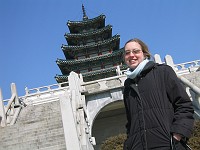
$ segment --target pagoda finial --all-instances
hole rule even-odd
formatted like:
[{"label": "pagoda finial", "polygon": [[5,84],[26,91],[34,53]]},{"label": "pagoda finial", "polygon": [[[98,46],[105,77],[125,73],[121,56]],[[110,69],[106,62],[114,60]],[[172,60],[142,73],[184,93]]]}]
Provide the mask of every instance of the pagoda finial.
[{"label": "pagoda finial", "polygon": [[83,17],[83,20],[87,20],[88,18],[85,11],[84,5],[82,4]]}]

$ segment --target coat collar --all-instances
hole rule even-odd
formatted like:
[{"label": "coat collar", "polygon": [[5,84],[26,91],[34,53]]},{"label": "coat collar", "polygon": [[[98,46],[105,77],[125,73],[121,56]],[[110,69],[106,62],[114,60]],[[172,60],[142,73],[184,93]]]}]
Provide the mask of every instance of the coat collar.
[{"label": "coat collar", "polygon": [[156,68],[154,67],[158,65],[158,64],[152,61],[149,61],[145,66],[143,70],[141,71],[140,75],[139,75],[134,79],[127,78],[125,81],[124,86],[126,87],[127,86],[131,86],[129,85],[134,84],[138,82],[140,78],[144,76],[153,69]]}]

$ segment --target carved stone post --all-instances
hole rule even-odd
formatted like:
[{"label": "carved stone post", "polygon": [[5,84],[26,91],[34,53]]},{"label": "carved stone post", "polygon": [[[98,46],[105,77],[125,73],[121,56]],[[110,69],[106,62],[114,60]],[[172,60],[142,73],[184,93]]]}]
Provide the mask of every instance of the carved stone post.
[{"label": "carved stone post", "polygon": [[82,92],[81,83],[82,82],[83,82],[75,72],[71,72],[68,78],[69,82],[69,86],[71,94],[73,111],[74,112],[75,122],[77,123],[76,126],[79,138],[80,138],[80,142],[83,150],[87,147],[86,140],[86,135],[85,131],[84,122],[83,124],[85,118],[84,117],[83,108],[85,104],[85,102],[86,101],[82,100],[81,90]]},{"label": "carved stone post", "polygon": [[15,83],[11,83],[11,93],[12,95],[15,94],[15,105],[20,105],[18,96],[16,87]]},{"label": "carved stone post", "polygon": [[2,92],[1,87],[0,90],[0,123],[2,127],[5,127],[6,125],[6,118],[4,106]]},{"label": "carved stone post", "polygon": [[76,118],[74,118],[74,115],[71,103],[71,98],[70,100],[69,92],[68,94],[66,91],[65,96],[61,96],[59,97],[60,101],[60,104],[62,117],[64,132],[65,137],[66,147],[67,150],[69,149],[78,150],[82,150],[81,147],[79,140],[79,139],[76,126]]},{"label": "carved stone post", "polygon": [[122,73],[120,69],[119,64],[116,69],[116,74],[119,75],[117,76],[122,75]]},{"label": "carved stone post", "polygon": [[161,58],[159,54],[155,54],[154,57],[154,61],[157,63],[162,64]]},{"label": "carved stone post", "polygon": [[69,88],[71,93],[72,99],[72,105],[74,113],[75,116],[77,112],[77,109],[84,106],[83,105],[83,104],[81,100],[81,95],[80,91],[83,89],[81,89],[80,80],[78,74],[74,73],[76,72],[71,72],[68,78],[69,82]]},{"label": "carved stone post", "polygon": [[165,57],[165,61],[167,65],[171,66],[174,70],[175,71],[176,71],[176,67],[175,69],[174,64],[172,57],[170,55],[166,55]]},{"label": "carved stone post", "polygon": [[86,110],[85,95],[83,95],[80,93],[84,90],[82,86],[80,85],[83,83],[83,79],[81,75],[79,79],[79,75],[72,71],[68,77],[70,93],[71,93],[71,104],[73,112],[75,124],[75,126],[79,140],[81,146],[81,150],[92,150],[94,149],[90,140],[91,137],[87,131],[88,126],[87,125],[85,117],[86,119],[87,117]]}]

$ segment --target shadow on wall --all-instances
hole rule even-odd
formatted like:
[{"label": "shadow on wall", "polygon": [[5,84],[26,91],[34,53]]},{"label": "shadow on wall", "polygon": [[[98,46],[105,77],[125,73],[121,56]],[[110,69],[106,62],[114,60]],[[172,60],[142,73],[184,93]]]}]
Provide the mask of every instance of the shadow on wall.
[{"label": "shadow on wall", "polygon": [[[121,133],[125,133],[126,115],[123,101],[119,101],[117,102],[111,103],[104,107],[98,115],[95,120],[93,126],[92,132],[92,136],[95,137],[96,141],[96,146],[94,146],[95,150],[100,150],[100,147],[103,142],[109,137],[117,135]],[[119,107],[116,107],[117,106]]]}]

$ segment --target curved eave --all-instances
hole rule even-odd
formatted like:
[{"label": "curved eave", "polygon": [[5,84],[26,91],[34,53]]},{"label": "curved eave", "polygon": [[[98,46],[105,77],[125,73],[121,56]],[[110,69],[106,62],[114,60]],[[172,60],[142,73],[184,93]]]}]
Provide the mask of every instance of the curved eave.
[{"label": "curved eave", "polygon": [[[116,71],[116,67],[112,67],[104,69],[88,72],[86,73],[82,73],[83,78],[86,77],[99,76],[97,75],[106,74],[111,72],[115,72]],[[57,81],[57,82],[61,83],[59,82],[64,82],[68,81],[68,75],[56,75],[55,77]],[[127,69],[127,65],[122,65],[121,64],[120,69],[123,70]]]},{"label": "curved eave", "polygon": [[63,65],[59,64],[56,62],[59,68],[63,75],[64,74],[68,74],[73,70]]},{"label": "curved eave", "polygon": [[58,83],[67,82],[68,80],[68,76],[66,75],[57,75],[54,77]]},{"label": "curved eave", "polygon": [[68,33],[64,35],[66,39],[67,40],[77,38],[83,38],[96,35],[97,34],[101,34],[105,32],[113,33],[112,32],[112,26],[111,25],[107,25],[107,26],[98,30],[97,30],[90,32],[80,33],[76,34]]},{"label": "curved eave", "polygon": [[87,19],[82,21],[70,21],[70,19],[67,23],[68,27],[70,28],[71,27],[80,26],[84,26],[89,24],[94,23],[101,21],[102,21],[106,22],[105,21],[106,16],[102,14],[96,17],[91,19]]},{"label": "curved eave", "polygon": [[[116,65],[115,67],[112,67],[108,68],[95,71],[94,71],[83,73],[82,74],[83,77],[95,76],[96,75],[108,73],[114,71],[116,71],[116,67],[117,69]],[[127,65],[122,65],[121,64],[120,69],[122,69],[122,70],[127,68]]]},{"label": "curved eave", "polygon": [[116,35],[109,39],[102,41],[99,42],[94,44],[90,44],[77,46],[66,45],[62,45],[61,47],[63,51],[73,51],[80,50],[84,49],[91,48],[99,46],[103,46],[104,45],[109,44],[115,41],[118,42],[119,42],[120,38],[120,35],[116,34],[118,35]]},{"label": "curved eave", "polygon": [[67,26],[68,24],[69,31],[72,33],[77,33],[81,32],[86,29],[95,28],[101,28],[105,27],[105,15],[99,15],[101,16],[92,19],[88,19],[81,21],[68,21]]},{"label": "curved eave", "polygon": [[113,57],[118,56],[122,56],[123,52],[123,49],[121,49],[113,51],[113,53],[105,54],[106,55],[97,56],[89,58],[77,60],[69,60],[57,59],[56,63],[59,65],[67,65],[65,64],[70,65],[76,65],[84,63],[88,63],[94,61],[102,60],[104,59]]}]

